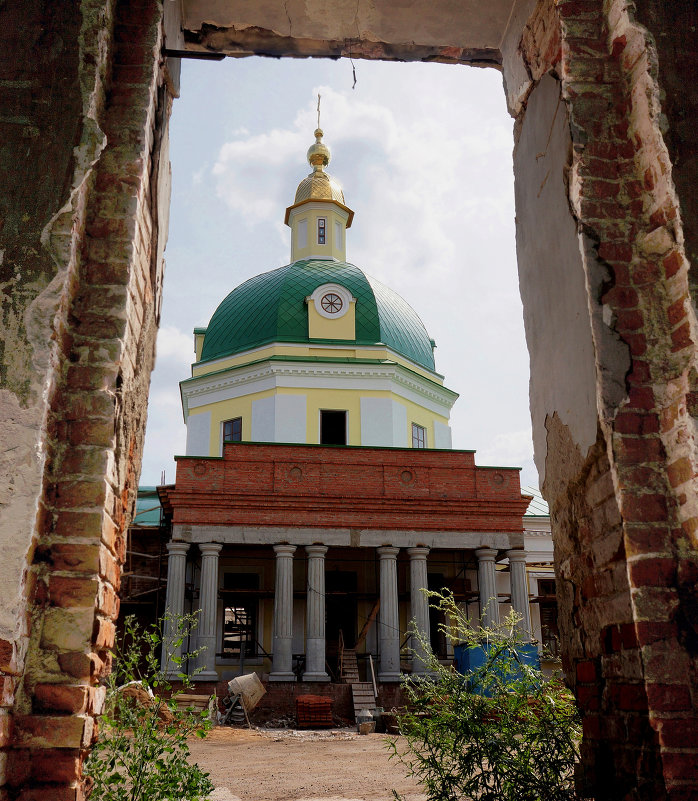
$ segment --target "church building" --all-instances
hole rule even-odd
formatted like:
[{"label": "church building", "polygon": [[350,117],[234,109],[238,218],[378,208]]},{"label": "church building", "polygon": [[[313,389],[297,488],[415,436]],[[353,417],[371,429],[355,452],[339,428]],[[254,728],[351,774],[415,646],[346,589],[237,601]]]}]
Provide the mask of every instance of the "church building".
[{"label": "church building", "polygon": [[450,411],[457,397],[434,367],[434,344],[415,310],[392,290],[346,260],[347,240],[354,215],[338,182],[325,171],[331,155],[319,128],[307,156],[313,172],[301,181],[284,218],[291,231],[291,263],[246,281],[225,296],[205,328],[194,331],[196,360],[180,388],[187,433],[186,455],[177,457],[176,484],[157,488],[169,528],[166,606],[173,612],[201,610],[192,648],[203,646],[197,680],[220,681],[254,670],[269,682],[325,682],[345,680],[346,664],[356,664],[359,674],[383,683],[398,682],[402,673],[424,671],[418,643],[409,636],[412,620],[442,660],[453,656],[422,588],[448,588],[473,617],[495,622],[509,604],[522,614],[525,630],[531,629],[522,519],[531,498],[521,494],[518,468],[476,467],[474,452],[451,449]]}]

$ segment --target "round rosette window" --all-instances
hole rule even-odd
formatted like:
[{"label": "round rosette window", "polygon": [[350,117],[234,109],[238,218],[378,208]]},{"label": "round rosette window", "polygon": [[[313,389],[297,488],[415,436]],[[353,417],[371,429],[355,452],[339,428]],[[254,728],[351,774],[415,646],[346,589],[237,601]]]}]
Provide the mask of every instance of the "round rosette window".
[{"label": "round rosette window", "polygon": [[329,292],[321,297],[321,306],[323,310],[329,314],[337,314],[342,311],[343,305],[342,298],[337,294],[333,292]]},{"label": "round rosette window", "polygon": [[351,302],[355,300],[352,295],[345,287],[335,284],[326,284],[317,288],[307,300],[313,303],[317,312],[323,317],[329,319],[337,319],[342,317],[346,314],[350,307]]}]

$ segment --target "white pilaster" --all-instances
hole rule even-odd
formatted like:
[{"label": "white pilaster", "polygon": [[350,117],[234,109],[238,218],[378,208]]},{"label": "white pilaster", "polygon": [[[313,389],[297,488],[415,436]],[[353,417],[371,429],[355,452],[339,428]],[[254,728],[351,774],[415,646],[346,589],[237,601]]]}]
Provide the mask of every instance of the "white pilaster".
[{"label": "white pilaster", "polygon": [[272,670],[269,676],[269,681],[296,681],[292,669],[293,600],[293,555],[297,546],[285,544],[277,544],[273,546],[276,556],[276,565],[274,607],[274,624],[272,653],[273,657]]},{"label": "white pilaster", "polygon": [[400,681],[400,642],[399,619],[397,573],[397,566],[396,561],[399,548],[391,546],[382,546],[377,549],[380,559],[380,599],[379,622],[379,640],[380,660],[379,681],[384,682],[395,682]]},{"label": "white pilaster", "polygon": [[511,600],[512,607],[522,618],[518,625],[519,629],[528,641],[531,635],[531,626],[526,567],[526,551],[518,549],[506,551],[506,555],[509,559]]},{"label": "white pilaster", "polygon": [[202,543],[198,545],[202,556],[200,596],[200,611],[198,627],[198,648],[206,649],[199,655],[198,664],[204,669],[194,677],[200,681],[210,681],[218,678],[215,668],[217,646],[216,629],[218,598],[218,557],[222,546],[217,543]]},{"label": "white pilaster", "polygon": [[475,551],[478,562],[478,578],[481,624],[485,629],[499,622],[499,608],[496,583],[495,559],[497,554],[496,550],[489,548],[482,548]]},{"label": "white pilaster", "polygon": [[[183,615],[184,609],[185,578],[186,572],[186,556],[189,549],[189,543],[176,541],[167,542],[168,557],[168,566],[166,600],[166,617],[162,659],[161,663],[163,668],[171,678],[181,671],[181,667],[172,661],[171,657],[181,658],[182,650],[181,645],[176,647],[170,645],[176,637],[177,629],[177,620]],[[168,662],[167,649],[170,653],[170,658]]]},{"label": "white pilaster", "polygon": [[412,640],[413,657],[412,662],[412,674],[424,675],[427,671],[427,653],[423,643],[429,644],[430,631],[429,614],[429,600],[424,590],[428,589],[427,557],[430,548],[419,546],[407,549],[410,560],[410,584],[411,618],[421,638],[413,635]]},{"label": "white pilaster", "polygon": [[329,677],[325,670],[325,567],[324,562],[327,546],[316,544],[305,547],[308,555],[308,575],[306,613],[306,667],[303,677],[303,681],[330,681]]}]

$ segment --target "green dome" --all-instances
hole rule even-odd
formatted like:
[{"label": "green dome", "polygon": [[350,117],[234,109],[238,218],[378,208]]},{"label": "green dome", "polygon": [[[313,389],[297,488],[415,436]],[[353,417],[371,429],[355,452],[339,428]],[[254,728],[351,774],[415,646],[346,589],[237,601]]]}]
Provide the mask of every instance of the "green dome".
[{"label": "green dome", "polygon": [[[416,312],[396,293],[350,263],[312,259],[297,261],[281,268],[256,276],[237,287],[223,300],[214,313],[205,332],[201,361],[225,357],[273,342],[308,343],[308,315],[306,299],[318,287],[327,283],[337,283],[351,292],[356,299],[356,345],[384,344],[410,360],[430,370],[435,370],[431,340]],[[346,345],[347,340],[336,340]]]}]

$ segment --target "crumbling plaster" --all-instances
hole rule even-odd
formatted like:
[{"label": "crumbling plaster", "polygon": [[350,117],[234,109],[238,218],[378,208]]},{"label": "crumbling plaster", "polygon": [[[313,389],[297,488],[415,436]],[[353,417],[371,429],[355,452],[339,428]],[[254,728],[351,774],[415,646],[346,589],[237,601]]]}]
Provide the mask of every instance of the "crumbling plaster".
[{"label": "crumbling plaster", "polygon": [[[25,146],[25,164],[30,173],[15,168],[12,137],[5,137],[0,156],[4,163],[3,173],[6,189],[3,205],[1,274],[2,278],[2,356],[0,402],[3,411],[0,434],[3,450],[0,460],[0,550],[3,555],[3,579],[0,583],[0,639],[17,642],[27,633],[23,609],[26,570],[37,535],[37,520],[47,454],[46,443],[47,408],[55,390],[55,371],[59,361],[60,333],[70,297],[77,247],[71,229],[84,218],[85,193],[91,170],[106,141],[95,117],[104,100],[104,60],[99,58],[108,17],[86,4],[62,16],[63,36],[56,35],[55,9],[44,8],[39,1],[23,6],[25,29],[40,57],[33,70],[15,66],[23,63],[18,53],[6,53],[6,58],[15,59],[13,84],[21,89],[35,86],[42,69],[51,71],[55,77],[50,92],[39,92],[21,108],[24,116],[8,125],[14,134],[19,123]],[[63,147],[65,142],[75,142],[73,149]],[[50,121],[51,137],[45,136]]]},{"label": "crumbling plaster", "polygon": [[579,248],[577,225],[569,209],[566,173],[570,166],[572,145],[566,106],[561,98],[559,81],[547,74],[528,97],[526,112],[514,151],[517,256],[526,335],[530,358],[530,401],[533,424],[534,456],[542,486],[545,482],[548,447],[546,421],[554,413],[569,430],[573,446],[584,454],[595,443],[597,428],[595,360],[588,313],[584,270]]}]

